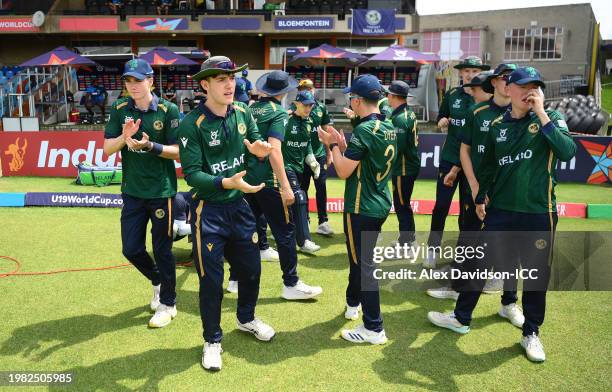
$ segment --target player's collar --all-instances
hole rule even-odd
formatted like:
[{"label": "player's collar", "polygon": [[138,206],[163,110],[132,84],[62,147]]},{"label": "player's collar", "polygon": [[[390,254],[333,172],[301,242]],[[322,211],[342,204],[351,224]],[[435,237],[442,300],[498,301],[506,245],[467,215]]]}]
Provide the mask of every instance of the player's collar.
[{"label": "player's collar", "polygon": [[225,116],[219,116],[214,113],[205,105],[206,99],[203,100],[199,102],[199,109],[201,113],[205,115],[206,119],[208,119],[211,121],[227,118],[234,110],[232,105],[228,105],[227,111]]},{"label": "player's collar", "polygon": [[509,104],[505,106],[500,106],[496,104],[493,97],[491,97],[488,102],[489,106],[493,108],[496,108],[504,110],[509,108],[512,106]]},{"label": "player's collar", "polygon": [[128,108],[131,110],[137,110],[142,112],[146,112],[150,110],[155,111],[157,111],[159,102],[159,98],[154,94],[152,94],[152,100],[147,110],[146,111],[142,111],[142,110],[136,107],[135,102],[130,96],[128,99]]},{"label": "player's collar", "polygon": [[260,98],[261,103],[262,102],[273,102],[279,105],[281,105],[281,102],[277,99],[275,97],[271,97],[268,96]]},{"label": "player's collar", "polygon": [[386,117],[384,114],[378,113],[372,113],[359,120],[359,124],[367,121],[374,120],[378,120],[383,121],[387,118]]},{"label": "player's collar", "polygon": [[392,116],[394,116],[405,110],[407,107],[407,103],[405,103],[401,105],[394,110],[393,109]]},{"label": "player's collar", "polygon": [[509,105],[508,108],[503,117],[503,122],[518,122],[522,121],[526,119],[531,119],[534,115],[534,113],[530,110],[521,118],[513,118],[511,114],[511,109],[512,111],[511,105]]}]

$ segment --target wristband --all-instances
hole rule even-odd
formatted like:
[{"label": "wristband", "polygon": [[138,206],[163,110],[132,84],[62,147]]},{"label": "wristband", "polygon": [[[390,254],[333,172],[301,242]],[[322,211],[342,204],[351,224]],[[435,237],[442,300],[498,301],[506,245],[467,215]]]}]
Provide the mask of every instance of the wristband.
[{"label": "wristband", "polygon": [[148,150],[146,151],[148,152],[155,155],[160,155],[163,151],[163,145],[155,142],[150,142],[151,144],[151,148]]}]

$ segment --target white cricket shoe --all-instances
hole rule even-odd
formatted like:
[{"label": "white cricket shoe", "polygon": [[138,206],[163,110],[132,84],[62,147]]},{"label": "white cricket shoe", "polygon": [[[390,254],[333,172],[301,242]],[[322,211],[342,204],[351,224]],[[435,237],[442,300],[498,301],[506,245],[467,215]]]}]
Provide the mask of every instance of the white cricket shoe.
[{"label": "white cricket shoe", "polygon": [[228,285],[226,289],[227,292],[232,293],[238,293],[238,281],[236,281],[230,280],[229,282],[228,280]]},{"label": "white cricket shoe", "polygon": [[441,299],[451,299],[456,301],[458,299],[459,293],[451,288],[447,287],[439,287],[441,288],[433,289],[427,289],[426,292],[428,295],[434,298]]},{"label": "white cricket shoe", "polygon": [[384,330],[377,332],[366,329],[363,325],[360,325],[355,328],[351,330],[342,330],[341,335],[345,340],[355,343],[369,343],[377,345],[381,345],[386,343],[388,339],[387,338]]},{"label": "white cricket shoe", "polygon": [[202,365],[206,370],[215,371],[220,371],[222,367],[222,363],[221,354],[223,350],[220,343],[211,343],[205,342],[203,350],[202,359]]},{"label": "white cricket shoe", "polygon": [[283,286],[282,297],[287,300],[303,300],[313,298],[321,294],[323,290],[318,286],[310,286],[299,280],[295,286],[291,287]]},{"label": "white cricket shoe", "polygon": [[334,232],[329,225],[328,221],[321,223],[318,227],[316,231],[316,233],[321,235],[328,236],[333,236],[334,234]]},{"label": "white cricket shoe", "polygon": [[176,306],[168,306],[164,304],[160,304],[157,308],[155,313],[148,323],[149,327],[154,328],[162,328],[170,324],[172,320],[176,317],[177,313]]},{"label": "white cricket shoe", "polygon": [[155,312],[159,306],[160,304],[160,291],[161,285],[159,284],[160,285],[153,286],[153,296],[150,302],[150,307],[151,311]]},{"label": "white cricket shoe", "polygon": [[521,345],[525,350],[527,356],[530,361],[534,362],[541,362],[545,361],[545,354],[543,346],[538,336],[534,333],[523,337],[521,341]]},{"label": "white cricket shoe", "polygon": [[525,318],[523,314],[522,309],[515,303],[507,305],[502,305],[498,313],[501,317],[508,319],[513,325],[521,329],[525,321]]},{"label": "white cricket shoe", "polygon": [[247,323],[242,324],[237,319],[237,327],[241,330],[253,334],[258,340],[265,341],[271,341],[276,333],[274,329],[259,319],[255,318],[255,319]]},{"label": "white cricket shoe", "polygon": [[462,334],[466,334],[470,331],[470,327],[462,324],[456,319],[454,312],[445,313],[430,311],[427,315],[428,320],[433,324],[440,327],[449,329],[455,332]]},{"label": "white cricket shoe", "polygon": [[361,307],[361,305],[356,306],[352,307],[353,306],[346,305],[346,309],[344,315],[345,318],[349,320],[357,320],[359,317],[359,311]]},{"label": "white cricket shoe", "polygon": [[260,250],[260,255],[261,261],[279,261],[279,256],[278,252],[274,249],[270,247],[264,250]]},{"label": "white cricket shoe", "polygon": [[310,254],[314,254],[315,253],[321,249],[321,247],[315,244],[313,241],[306,239],[303,246],[300,247],[300,250],[304,253]]}]

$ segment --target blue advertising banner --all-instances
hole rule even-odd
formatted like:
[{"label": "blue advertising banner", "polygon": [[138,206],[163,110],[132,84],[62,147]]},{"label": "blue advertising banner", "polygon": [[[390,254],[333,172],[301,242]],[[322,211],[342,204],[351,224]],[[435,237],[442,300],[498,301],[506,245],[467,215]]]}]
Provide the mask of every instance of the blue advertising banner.
[{"label": "blue advertising banner", "polygon": [[357,35],[368,35],[372,36],[381,35],[390,35],[395,34],[396,25],[395,20],[395,10],[384,9],[378,10],[358,9],[354,9],[352,19],[352,34]]},{"label": "blue advertising banner", "polygon": [[35,192],[30,192],[25,194],[25,206],[65,207],[111,207],[120,208],[124,204],[120,194],[92,193],[69,193]]},{"label": "blue advertising banner", "polygon": [[334,17],[319,17],[315,16],[309,17],[287,16],[289,17],[276,17],[274,20],[274,30],[330,30],[334,28]]},{"label": "blue advertising banner", "polygon": [[[597,184],[612,184],[612,137],[592,136],[574,136],[573,138],[577,146],[577,154],[568,162],[558,162],[556,169],[556,177],[559,182],[571,182]],[[424,179],[433,179],[437,178],[442,148],[446,135],[439,133],[423,133],[419,136],[419,144],[418,149],[420,156],[421,166],[419,178]],[[337,176],[332,166],[328,172],[328,176]],[[351,134],[346,134],[346,139],[350,139]]]}]

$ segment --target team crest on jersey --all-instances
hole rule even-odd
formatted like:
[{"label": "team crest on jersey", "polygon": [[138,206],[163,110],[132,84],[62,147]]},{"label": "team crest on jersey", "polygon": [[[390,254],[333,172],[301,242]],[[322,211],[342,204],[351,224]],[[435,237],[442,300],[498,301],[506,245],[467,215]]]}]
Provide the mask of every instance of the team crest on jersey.
[{"label": "team crest on jersey", "polygon": [[316,113],[318,117],[322,117],[323,116],[323,112],[320,110],[316,112]]},{"label": "team crest on jersey", "polygon": [[496,139],[497,142],[504,142],[507,140],[506,136],[507,128],[505,129],[500,129],[499,135]]},{"label": "team crest on jersey", "polygon": [[243,123],[239,123],[238,126],[238,131],[241,135],[245,135],[246,134],[247,128],[245,124]]},{"label": "team crest on jersey", "polygon": [[489,131],[489,127],[491,122],[490,120],[485,120],[482,122],[482,126],[480,127],[480,131],[483,132],[487,132]]},{"label": "team crest on jersey", "polygon": [[209,146],[211,147],[220,145],[220,140],[218,139],[219,133],[219,132],[217,129],[216,131],[212,131],[210,135],[211,135],[211,141],[209,142]]},{"label": "team crest on jersey", "polygon": [[547,241],[543,239],[537,239],[539,240],[535,241],[535,245],[537,249],[541,250],[545,249],[547,245]]},{"label": "team crest on jersey", "polygon": [[533,123],[529,125],[528,130],[531,134],[534,134],[538,132],[540,128],[538,123]]},{"label": "team crest on jersey", "polygon": [[162,209],[157,209],[155,212],[155,214],[156,218],[161,219],[163,219],[165,216],[165,211]]},{"label": "team crest on jersey", "polygon": [[171,128],[178,128],[179,126],[179,119],[172,119],[171,122]]},{"label": "team crest on jersey", "polygon": [[455,108],[460,108],[461,106],[461,101],[463,100],[459,99],[456,99],[455,102],[452,107]]},{"label": "team crest on jersey", "polygon": [[162,121],[160,120],[156,120],[153,124],[153,128],[157,131],[161,131],[163,129],[164,125]]}]

